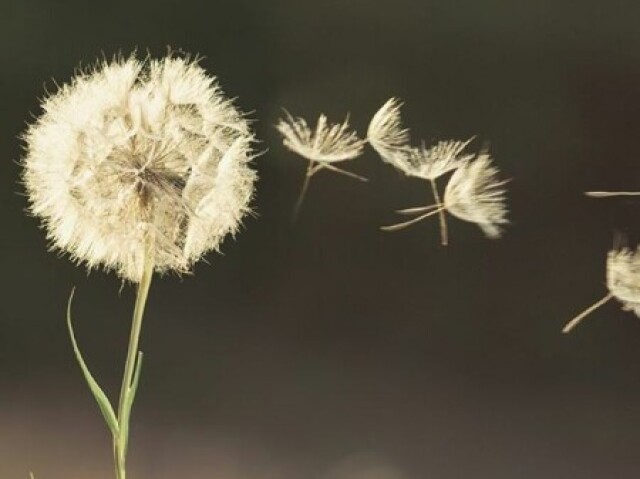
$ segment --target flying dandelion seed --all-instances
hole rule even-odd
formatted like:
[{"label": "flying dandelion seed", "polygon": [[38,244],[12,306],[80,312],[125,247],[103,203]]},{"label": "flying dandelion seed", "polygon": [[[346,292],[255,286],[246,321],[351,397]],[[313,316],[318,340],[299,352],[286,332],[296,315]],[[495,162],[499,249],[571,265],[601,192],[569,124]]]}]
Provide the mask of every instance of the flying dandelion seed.
[{"label": "flying dandelion seed", "polygon": [[562,332],[567,333],[577,326],[580,322],[594,311],[614,298],[622,303],[622,309],[626,311],[633,311],[636,316],[640,317],[640,247],[635,252],[627,248],[610,251],[607,258],[606,273],[606,282],[609,293],[569,321],[564,327]]},{"label": "flying dandelion seed", "polygon": [[436,179],[443,175],[456,169],[474,157],[474,155],[463,151],[473,139],[463,141],[455,141],[453,140],[441,141],[434,146],[427,148],[424,143],[418,148],[411,148],[408,152],[406,158],[399,156],[397,165],[406,175],[431,181]]},{"label": "flying dandelion seed", "polygon": [[498,179],[498,169],[492,165],[490,155],[486,152],[482,152],[472,161],[462,164],[452,175],[445,189],[444,207],[453,215],[464,221],[475,223],[480,227],[488,238],[500,238],[502,231],[500,226],[508,223],[505,196],[506,191],[503,187],[507,181]]},{"label": "flying dandelion seed", "polygon": [[225,235],[236,232],[244,215],[249,211],[256,175],[249,165],[254,137],[245,118],[222,93],[214,80],[196,62],[177,57],[140,61],[132,57],[99,64],[90,71],[78,74],[72,81],[43,102],[43,115],[25,133],[24,182],[29,197],[31,213],[42,220],[53,247],[69,254],[73,260],[86,264],[90,269],[101,266],[138,285],[138,290],[117,413],[89,370],[80,353],[71,324],[71,295],[67,315],[67,322],[74,352],[83,374],[113,436],[114,458],[117,479],[125,479],[130,416],[139,380],[142,357],[138,345],[145,305],[153,273],[173,272],[184,273],[207,252],[218,248]]},{"label": "flying dandelion seed", "polygon": [[[394,157],[394,166],[409,176],[423,179],[429,182],[436,204],[441,204],[441,199],[437,183],[437,178],[456,169],[469,160],[473,158],[474,154],[462,153],[470,141],[441,141],[432,147],[428,148],[423,144],[418,148],[411,147],[403,153],[397,151]],[[438,211],[441,236],[441,244],[445,247],[448,243],[448,229],[444,210]]]},{"label": "flying dandelion seed", "polygon": [[505,180],[498,180],[498,170],[491,163],[491,158],[488,153],[484,152],[479,154],[472,159],[466,158],[465,162],[458,166],[452,175],[445,189],[444,201],[427,206],[398,210],[398,213],[407,215],[414,214],[420,214],[415,218],[408,221],[388,226],[382,227],[383,231],[396,231],[402,229],[438,213],[448,212],[459,219],[477,224],[483,231],[487,237],[496,238],[501,237],[501,225],[508,223],[504,188]]},{"label": "flying dandelion seed", "polygon": [[355,132],[349,130],[348,116],[342,124],[329,124],[325,115],[320,115],[315,130],[311,130],[305,119],[293,117],[286,111],[286,118],[279,121],[276,127],[283,137],[283,144],[290,150],[308,160],[308,165],[303,183],[294,211],[294,219],[298,215],[308,188],[311,177],[323,169],[329,170],[338,173],[363,181],[368,181],[363,177],[335,166],[336,163],[354,159],[361,154],[364,147],[365,141],[361,140]]},{"label": "flying dandelion seed", "polygon": [[410,147],[410,139],[409,130],[403,127],[400,114],[400,110],[402,103],[398,98],[390,98],[374,115],[370,121],[367,133],[367,140],[374,150],[379,154],[383,161],[402,169],[398,164],[406,163]]},{"label": "flying dandelion seed", "polygon": [[[491,163],[491,159],[488,153],[472,154],[464,151],[472,139],[461,141],[450,140],[442,141],[431,147],[426,147],[424,143],[419,147],[411,147],[409,131],[402,126],[400,111],[402,104],[397,98],[391,98],[374,114],[368,129],[367,140],[383,160],[409,176],[428,180],[433,193],[435,204],[428,206],[399,210],[399,214],[421,214],[412,220],[389,226],[383,227],[383,231],[395,231],[409,226],[435,214],[439,215],[441,238],[441,245],[448,245],[448,231],[445,212],[447,211],[460,219],[478,224],[488,237],[499,237],[501,232],[499,225],[507,223],[505,202],[503,186],[505,182],[497,179],[498,170]],[[454,171],[447,185],[443,202],[436,182],[438,178]]]}]

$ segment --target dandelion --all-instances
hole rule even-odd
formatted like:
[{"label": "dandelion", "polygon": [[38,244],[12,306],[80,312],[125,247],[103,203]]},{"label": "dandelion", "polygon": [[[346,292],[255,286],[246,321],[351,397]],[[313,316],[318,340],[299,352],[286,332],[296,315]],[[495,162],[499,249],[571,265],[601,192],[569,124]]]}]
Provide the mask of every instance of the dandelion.
[{"label": "dandelion", "polygon": [[[367,140],[385,162],[389,163],[408,176],[428,180],[435,200],[435,205],[399,210],[401,214],[423,213],[412,220],[381,228],[385,231],[394,231],[404,228],[435,214],[439,215],[441,238],[441,245],[448,245],[448,231],[445,212],[447,211],[458,218],[478,224],[488,237],[494,238],[500,236],[500,225],[507,222],[503,186],[505,182],[497,179],[498,170],[492,165],[490,156],[486,153],[475,155],[464,151],[472,139],[464,141],[448,140],[439,142],[433,146],[427,148],[424,143],[419,147],[411,147],[409,131],[402,126],[400,111],[402,104],[397,98],[391,98],[374,114],[368,129]],[[453,171],[452,175],[445,190],[445,197],[443,202],[436,182],[438,178]]]},{"label": "dandelion", "polygon": [[309,161],[303,183],[294,211],[294,218],[297,217],[308,188],[311,177],[321,170],[325,169],[363,181],[368,181],[363,177],[335,166],[336,163],[353,159],[359,156],[362,152],[365,142],[359,138],[355,132],[349,130],[348,116],[342,124],[329,124],[325,115],[321,114],[313,132],[304,118],[295,118],[286,111],[286,118],[279,121],[276,127],[283,137],[283,144],[290,150]]},{"label": "dandelion", "polygon": [[102,65],[91,72],[80,75],[43,103],[44,114],[28,131],[25,137],[27,145],[24,180],[30,198],[32,214],[42,218],[53,246],[92,268],[99,266],[114,270],[125,279],[138,283],[143,275],[146,245],[151,241],[150,255],[155,271],[185,272],[207,251],[217,248],[224,236],[237,230],[240,219],[248,210],[255,175],[248,166],[252,136],[243,117],[221,93],[214,81],[197,65],[179,57],[143,63],[131,58]]},{"label": "dandelion", "polygon": [[581,321],[594,311],[614,298],[622,303],[622,309],[626,311],[632,311],[640,318],[640,247],[634,252],[627,248],[610,251],[607,258],[606,271],[606,283],[609,293],[576,316],[564,326],[562,332],[567,333],[577,326]]},{"label": "dandelion", "polygon": [[144,309],[153,273],[185,273],[208,251],[218,249],[224,237],[237,231],[242,218],[248,211],[256,176],[251,167],[253,135],[245,118],[222,93],[216,82],[194,60],[170,56],[159,60],[120,59],[101,63],[89,71],[78,74],[73,80],[43,102],[43,114],[26,132],[23,180],[30,200],[30,212],[42,220],[52,247],[69,254],[75,262],[114,271],[123,279],[137,284],[138,290],[126,363],[117,414],[89,371],[79,351],[68,314],[67,319],[73,348],[84,375],[114,438],[114,456],[117,478],[124,479],[130,414],[139,378],[142,357],[138,344]]},{"label": "dandelion", "polygon": [[[501,234],[501,225],[508,223],[506,218],[505,191],[503,187],[506,181],[498,179],[498,170],[491,163],[491,158],[488,153],[484,152],[474,156],[473,160],[466,161],[454,171],[445,189],[443,202],[436,200],[435,204],[427,206],[397,210],[401,214],[419,214],[419,216],[411,220],[389,226],[381,227],[385,231],[394,231],[402,229],[436,214],[447,212],[462,220],[475,223],[481,228],[487,237],[498,238]],[[446,235],[443,239],[443,244],[446,244]]]}]

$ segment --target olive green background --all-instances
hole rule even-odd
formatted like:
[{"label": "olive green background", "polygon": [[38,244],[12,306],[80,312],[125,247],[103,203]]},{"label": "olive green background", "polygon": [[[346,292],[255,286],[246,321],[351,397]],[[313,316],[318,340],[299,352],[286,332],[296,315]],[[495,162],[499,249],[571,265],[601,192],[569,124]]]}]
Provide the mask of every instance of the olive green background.
[{"label": "olive green background", "polygon": [[[20,133],[39,112],[39,98],[73,76],[75,67],[118,52],[163,55],[169,46],[205,56],[201,63],[253,119],[263,155],[254,161],[260,177],[254,204],[256,212],[236,239],[224,242],[223,255],[209,254],[190,277],[157,279],[152,286],[142,340],[146,360],[133,420],[130,455],[131,478],[299,479],[640,478],[640,321],[611,302],[567,337],[559,333],[566,320],[604,294],[604,257],[618,236],[634,247],[640,237],[640,201],[588,199],[581,192],[591,189],[640,189],[640,171],[637,140],[640,124],[640,3],[633,1],[372,1],[192,1],[118,2],[3,0],[0,6],[0,180],[2,296],[0,303],[0,479],[25,478],[31,469],[38,479],[104,479],[112,477],[110,439],[73,358],[63,319],[70,288],[77,286],[74,314],[78,339],[91,368],[112,398],[117,396],[134,293],[112,274],[91,273],[48,250],[37,221],[24,214],[26,203],[19,181]],[[314,177],[299,221],[290,221],[305,162],[283,148],[274,126],[283,108],[312,120],[322,111],[337,121],[350,112],[352,125],[363,135],[373,113],[391,95],[405,100],[404,118],[416,141],[476,137],[475,148],[488,145],[509,185],[510,224],[502,240],[486,240],[476,226],[451,219],[451,246],[440,247],[436,220],[390,235],[377,228],[396,219],[393,210],[430,201],[425,183],[399,175],[370,149],[347,167],[371,179],[367,185],[327,172]]]}]

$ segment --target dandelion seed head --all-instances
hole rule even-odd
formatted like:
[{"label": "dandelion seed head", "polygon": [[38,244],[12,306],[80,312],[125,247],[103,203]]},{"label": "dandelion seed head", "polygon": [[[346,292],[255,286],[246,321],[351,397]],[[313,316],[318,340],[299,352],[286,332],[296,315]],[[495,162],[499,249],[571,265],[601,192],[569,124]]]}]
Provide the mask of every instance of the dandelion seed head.
[{"label": "dandelion seed head", "polygon": [[374,115],[369,124],[367,135],[367,139],[371,145],[384,161],[400,168],[399,164],[408,164],[410,151],[409,146],[410,138],[408,129],[403,128],[400,113],[400,109],[402,104],[398,98],[390,98]]},{"label": "dandelion seed head", "polygon": [[365,142],[359,138],[355,132],[349,130],[348,117],[342,124],[329,124],[325,115],[320,115],[315,130],[311,129],[304,118],[295,118],[287,113],[287,117],[279,121],[276,127],[283,137],[283,143],[287,148],[308,160],[323,163],[331,163],[353,159],[359,156],[362,152]]},{"label": "dandelion seed head", "polygon": [[617,250],[613,250],[609,252],[607,260],[607,286],[613,296],[623,304],[623,309],[632,311],[640,318],[640,249],[633,251],[627,248]]},{"label": "dandelion seed head", "polygon": [[256,176],[251,167],[253,135],[245,118],[221,92],[215,80],[193,61],[177,57],[140,61],[133,57],[101,63],[90,71],[80,74],[42,102],[43,114],[26,132],[23,180],[29,197],[31,214],[41,218],[53,247],[66,252],[76,261],[85,263],[89,268],[102,267],[115,270],[121,277],[136,282],[140,280],[148,244],[156,272],[188,272],[194,262],[207,252],[218,247],[227,234],[236,232],[242,218],[248,211]]},{"label": "dandelion seed head", "polygon": [[498,179],[498,169],[491,164],[491,158],[488,153],[484,152],[477,155],[475,159],[462,164],[455,170],[450,179],[445,190],[444,202],[445,206],[450,213],[463,220],[476,223],[488,237],[494,238],[500,237],[501,233],[500,225],[507,223],[504,182]]}]

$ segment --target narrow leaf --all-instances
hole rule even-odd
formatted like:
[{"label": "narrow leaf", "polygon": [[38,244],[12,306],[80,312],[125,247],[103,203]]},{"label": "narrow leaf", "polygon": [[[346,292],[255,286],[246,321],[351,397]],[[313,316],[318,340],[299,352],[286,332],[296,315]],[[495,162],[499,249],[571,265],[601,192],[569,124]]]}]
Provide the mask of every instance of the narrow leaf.
[{"label": "narrow leaf", "polygon": [[134,401],[139,381],[141,368],[142,365],[143,355],[142,351],[138,351],[134,375],[130,388],[129,397],[129,402],[132,404]]},{"label": "narrow leaf", "polygon": [[124,443],[123,451],[126,456],[128,445],[128,432],[131,413],[137,390],[139,381],[143,357],[143,352],[138,351],[133,379],[131,385],[128,389],[123,411],[120,412],[120,423],[122,431],[121,439]]},{"label": "narrow leaf", "polygon": [[115,437],[118,433],[118,423],[112,407],[107,397],[93,377],[88,368],[82,356],[76,341],[71,319],[71,307],[75,291],[75,287],[71,293],[69,298],[67,310],[67,324],[71,340],[75,355],[87,383],[98,405],[109,428]]}]

